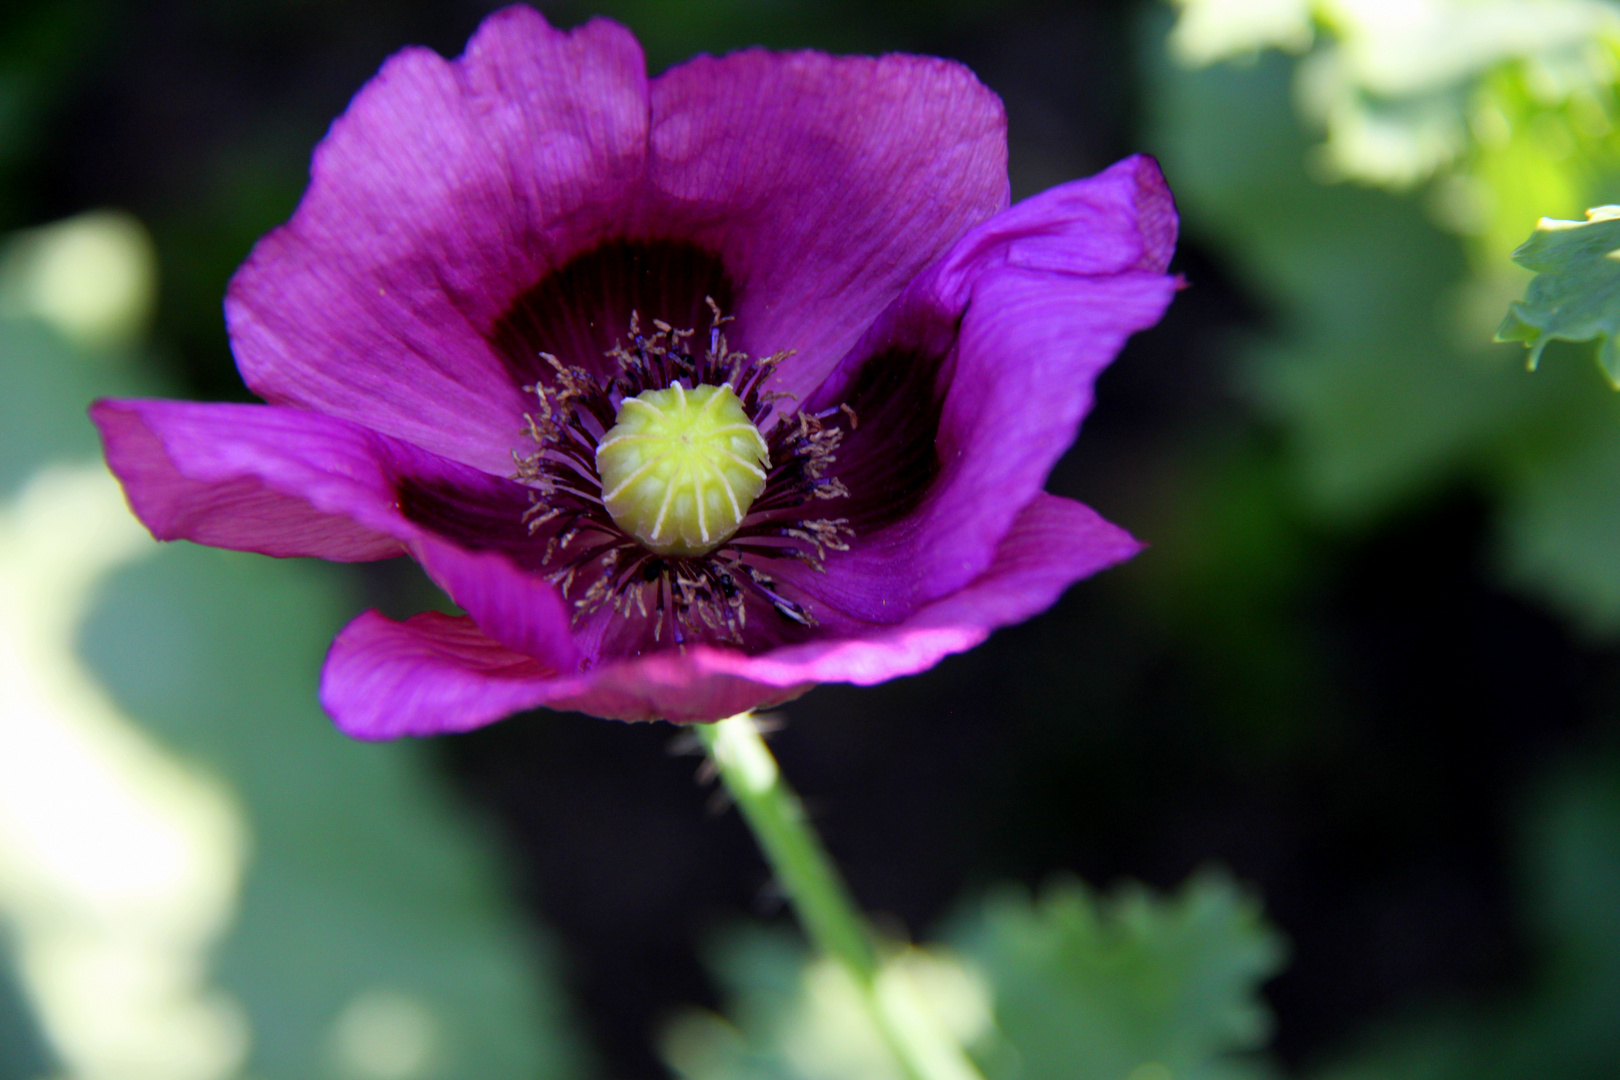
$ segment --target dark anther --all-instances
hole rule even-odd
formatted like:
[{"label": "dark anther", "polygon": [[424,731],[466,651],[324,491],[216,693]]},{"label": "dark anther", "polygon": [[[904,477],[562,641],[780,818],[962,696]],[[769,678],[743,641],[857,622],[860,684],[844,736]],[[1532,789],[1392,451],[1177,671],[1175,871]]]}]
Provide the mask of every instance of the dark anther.
[{"label": "dark anther", "polygon": [[[608,605],[621,616],[645,619],[652,642],[716,639],[744,645],[749,606],[769,605],[783,619],[801,628],[817,625],[812,611],[780,593],[777,581],[759,570],[759,564],[791,559],[819,572],[827,552],[847,550],[851,531],[845,518],[807,520],[796,509],[811,500],[847,496],[845,484],[828,473],[845,433],[857,425],[854,411],[843,405],[810,414],[785,411],[771,418],[775,404],[786,396],[764,389],[776,367],[791,354],[783,352],[758,360],[730,349],[723,327],[730,320],[711,299],[707,350],[695,357],[690,346],[694,333],[655,319],[647,333],[633,311],[627,335],[607,352],[614,373],[600,376],[540,352],[536,382],[524,388],[538,403],[524,419],[532,453],[516,456],[515,478],[533,491],[522,523],[543,549],[542,572],[565,593],[578,618]],[[653,555],[615,523],[604,507],[594,453],[625,399],[678,382],[689,388],[730,383],[750,420],[763,431],[772,464],[764,488],[729,541],[705,555],[678,559]]]}]

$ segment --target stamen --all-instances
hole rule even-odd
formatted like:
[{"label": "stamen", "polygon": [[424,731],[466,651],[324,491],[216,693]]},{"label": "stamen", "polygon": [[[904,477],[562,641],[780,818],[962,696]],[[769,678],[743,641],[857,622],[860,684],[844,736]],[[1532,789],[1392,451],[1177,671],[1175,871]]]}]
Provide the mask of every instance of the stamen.
[{"label": "stamen", "polygon": [[[523,417],[523,432],[534,448],[527,456],[514,453],[514,478],[532,488],[531,503],[520,519],[530,535],[545,542],[542,571],[572,602],[577,619],[608,606],[618,617],[644,620],[654,645],[707,639],[744,644],[749,606],[766,605],[786,624],[800,630],[817,625],[813,611],[789,597],[762,567],[774,560],[795,560],[820,572],[828,553],[848,550],[853,534],[845,518],[804,519],[798,511],[810,501],[845,497],[849,489],[829,473],[845,431],[858,426],[856,412],[845,404],[813,414],[779,408],[791,396],[765,389],[778,365],[794,354],[786,350],[758,360],[731,349],[723,327],[732,320],[708,297],[711,321],[703,355],[691,352],[695,332],[652,319],[649,332],[633,311],[627,336],[607,352],[615,373],[602,378],[547,353],[539,354],[552,376],[523,389],[538,401]],[[645,534],[612,512],[649,483]],[[701,452],[654,429],[684,417],[708,442]]]}]

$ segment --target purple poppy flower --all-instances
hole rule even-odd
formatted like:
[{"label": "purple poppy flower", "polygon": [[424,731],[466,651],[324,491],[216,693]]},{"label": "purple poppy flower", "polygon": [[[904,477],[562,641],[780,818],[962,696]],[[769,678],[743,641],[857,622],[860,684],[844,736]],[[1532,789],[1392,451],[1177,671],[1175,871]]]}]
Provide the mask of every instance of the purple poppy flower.
[{"label": "purple poppy flower", "polygon": [[225,308],[238,368],[265,405],[103,400],[91,410],[133,509],[156,536],[278,555],[356,561],[410,554],[467,614],[361,615],[336,638],[322,674],[322,702],[346,732],[366,739],[465,730],[538,705],[624,719],[707,720],[785,701],[826,680],[869,684],[917,671],[1051,605],[1069,584],[1136,552],[1137,542],[1084,506],[1041,490],[1091,404],[1093,380],[1131,333],[1157,321],[1178,283],[1166,274],[1177,218],[1156,164],[1141,156],[1008,208],[1004,116],[999,100],[960,65],[923,56],[847,57],[754,50],[694,60],[650,81],[634,37],[607,20],[562,33],[525,7],[491,15],[457,61],[409,48],[386,62],[315,151],[310,187],[291,221],[262,239],[230,285]]}]

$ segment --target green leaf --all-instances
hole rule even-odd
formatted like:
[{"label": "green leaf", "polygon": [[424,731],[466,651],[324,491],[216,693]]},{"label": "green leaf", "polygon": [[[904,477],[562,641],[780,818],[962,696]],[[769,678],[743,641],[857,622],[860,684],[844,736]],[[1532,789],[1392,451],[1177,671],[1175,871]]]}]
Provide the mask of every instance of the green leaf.
[{"label": "green leaf", "polygon": [[[1168,898],[1133,886],[1104,899],[1076,881],[1054,884],[1037,900],[1015,888],[1003,889],[956,921],[949,948],[933,945],[895,950],[888,961],[981,1064],[989,1080],[1054,1077],[1075,1080],[1251,1080],[1270,1075],[1260,1060],[1243,1056],[1264,1047],[1271,1023],[1257,989],[1282,964],[1282,944],[1260,917],[1258,904],[1223,876],[1206,872]],[[810,957],[794,938],[752,928],[727,935],[711,963],[727,996],[727,1017],[694,1010],[672,1024],[661,1043],[666,1062],[684,1080],[897,1080],[900,1075],[861,1009],[854,986],[830,963]]]},{"label": "green leaf", "polygon": [[1498,341],[1524,341],[1530,348],[1529,366],[1534,370],[1546,345],[1554,339],[1575,342],[1598,341],[1598,362],[1612,385],[1620,390],[1620,348],[1615,339],[1620,327],[1620,206],[1603,206],[1588,210],[1586,222],[1542,218],[1530,238],[1513,253],[1513,261],[1536,272],[1522,301],[1514,301],[1496,336]]},{"label": "green leaf", "polygon": [[1282,966],[1284,950],[1279,936],[1264,923],[1258,903],[1222,874],[1207,872],[1192,878],[1176,895],[1161,897],[1140,886],[1128,886],[1105,898],[1075,880],[1049,886],[1037,900],[1012,889],[994,896],[961,938],[962,951],[983,971],[993,989],[996,1028],[1015,1053],[1016,1066],[996,1070],[1001,1076],[1061,1076],[1069,1080],[1117,1080],[1173,1076],[1179,1080],[1208,1080],[1265,1076],[1260,1063],[1238,1056],[1262,1049],[1270,1036],[1271,1018],[1257,991]]}]

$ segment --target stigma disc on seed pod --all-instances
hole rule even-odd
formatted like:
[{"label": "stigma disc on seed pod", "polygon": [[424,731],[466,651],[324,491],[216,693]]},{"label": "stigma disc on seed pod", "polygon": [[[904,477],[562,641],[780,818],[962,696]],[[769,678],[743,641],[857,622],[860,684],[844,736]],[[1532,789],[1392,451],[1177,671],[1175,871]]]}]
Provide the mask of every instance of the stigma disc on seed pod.
[{"label": "stigma disc on seed pod", "polygon": [[734,534],[764,487],[770,463],[766,442],[729,384],[686,387],[677,382],[666,389],[649,390],[621,402],[614,423],[596,447],[595,460],[605,506],[614,522],[654,554],[696,558],[713,550]]}]

